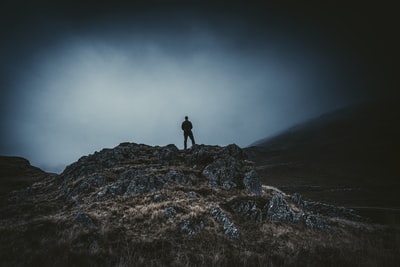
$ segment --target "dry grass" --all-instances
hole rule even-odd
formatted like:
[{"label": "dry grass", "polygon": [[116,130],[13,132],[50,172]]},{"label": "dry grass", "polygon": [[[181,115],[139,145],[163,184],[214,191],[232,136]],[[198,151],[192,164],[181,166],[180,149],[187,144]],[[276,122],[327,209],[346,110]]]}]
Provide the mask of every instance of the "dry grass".
[{"label": "dry grass", "polygon": [[[26,209],[19,210],[10,218],[2,217],[0,221],[0,250],[1,266],[188,266],[397,266],[400,262],[400,228],[382,226],[339,220],[331,220],[331,230],[319,231],[312,231],[301,225],[279,224],[266,221],[258,222],[232,213],[229,209],[229,203],[250,197],[240,191],[211,190],[207,187],[181,187],[177,186],[139,196],[117,197],[112,200],[96,201],[94,195],[82,200],[82,205],[63,207],[63,202],[57,202],[57,198],[47,200],[39,199],[32,200],[26,207],[35,209],[38,213],[33,217],[25,214]],[[215,206],[221,206],[240,230],[240,240],[231,240],[224,233],[221,225],[210,217],[210,209]],[[183,219],[195,223],[202,221],[205,225],[192,236],[181,231],[179,227]],[[85,212],[92,219],[94,226],[90,227],[76,222],[75,217],[79,211]],[[262,198],[266,201],[277,191],[264,186]],[[176,212],[175,218],[167,218],[165,208],[173,207]],[[188,191],[196,191],[201,197],[188,197]],[[158,194],[162,195],[163,200],[155,203],[154,198]],[[42,205],[41,209],[35,208],[38,203]]]},{"label": "dry grass", "polygon": [[[41,181],[31,188],[33,193],[23,192],[17,194],[5,205],[0,205],[0,266],[189,266],[398,266],[400,262],[400,229],[396,227],[381,226],[336,219],[329,221],[331,227],[327,230],[311,230],[300,224],[287,224],[273,223],[265,219],[256,221],[254,217],[237,214],[233,211],[233,206],[242,201],[256,202],[259,210],[276,194],[283,194],[277,188],[263,186],[262,195],[258,197],[249,195],[239,189],[227,191],[221,189],[213,190],[209,188],[208,182],[201,174],[201,169],[192,168],[192,163],[185,163],[187,154],[182,154],[174,168],[193,180],[200,179],[193,186],[183,185],[170,181],[163,189],[145,194],[125,196],[121,195],[99,200],[97,195],[105,186],[94,187],[72,198],[65,199],[67,189],[79,189],[82,183],[79,176],[68,185],[56,177]],[[118,165],[112,170],[104,170],[99,174],[107,176],[107,182],[116,181],[118,173],[131,168],[148,170],[152,177],[165,174],[170,168],[161,165],[158,159],[146,159],[146,150],[140,152],[142,157],[134,158],[129,166],[119,169]],[[234,240],[224,233],[224,225],[209,214],[214,207],[220,208],[239,230],[239,240]]]}]

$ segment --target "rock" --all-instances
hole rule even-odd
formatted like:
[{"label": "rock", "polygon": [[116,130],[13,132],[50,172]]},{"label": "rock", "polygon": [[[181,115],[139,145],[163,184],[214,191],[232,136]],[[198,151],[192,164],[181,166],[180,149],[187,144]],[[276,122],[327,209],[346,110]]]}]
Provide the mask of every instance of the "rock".
[{"label": "rock", "polygon": [[[130,159],[134,159],[141,155],[140,151],[144,148],[150,147],[145,145],[140,145],[133,143],[121,143],[120,145],[112,149],[106,148],[94,153],[90,155],[81,157],[78,161],[66,167],[61,176],[67,179],[75,179],[78,177],[87,176],[96,172],[99,172],[117,166],[123,165],[126,160]],[[137,152],[140,155],[136,155]]]},{"label": "rock", "polygon": [[209,186],[213,189],[221,188],[225,190],[238,189],[246,189],[248,193],[259,195],[261,194],[261,184],[254,167],[252,163],[246,160],[246,155],[237,145],[230,145],[213,155],[215,159],[205,167],[202,173],[204,176],[208,178]]},{"label": "rock", "polygon": [[214,161],[215,158],[218,152],[216,150],[209,146],[201,145],[195,145],[190,151],[190,161],[193,165],[195,163],[197,164],[206,165]]},{"label": "rock", "polygon": [[198,223],[191,222],[190,220],[186,219],[184,219],[179,225],[179,229],[183,232],[190,236],[193,236],[203,228],[204,228],[204,224],[202,220]]},{"label": "rock", "polygon": [[319,229],[319,230],[328,229],[329,227],[323,219],[318,215],[317,216],[313,215],[307,215],[303,217],[305,224],[309,229],[310,229],[314,230]]},{"label": "rock", "polygon": [[[91,155],[83,157],[66,168],[62,175],[63,179],[62,189],[67,199],[73,200],[75,205],[81,205],[85,201],[83,197],[95,193],[97,199],[102,201],[121,196],[127,197],[145,194],[158,191],[176,183],[182,186],[197,186],[206,185],[213,189],[234,190],[241,190],[256,197],[260,197],[262,192],[261,183],[253,163],[247,160],[246,154],[237,146],[233,144],[225,147],[196,145],[186,152],[180,152],[176,146],[171,144],[163,147],[153,147],[141,144],[127,143],[122,143],[113,149],[104,149]],[[272,222],[287,223],[302,223],[311,229],[327,229],[326,217],[337,217],[349,219],[359,219],[351,210],[314,202],[303,201],[297,193],[290,198],[280,194],[275,194],[269,200],[256,201],[252,199],[244,199],[230,204],[234,213],[259,222],[267,219]],[[212,209],[212,217],[223,225],[224,232],[232,238],[238,238],[238,231],[234,224],[221,209]],[[167,218],[172,219],[176,217],[176,210],[171,207],[165,210]],[[188,191],[187,198],[200,198],[201,196],[193,191]],[[160,194],[155,194],[153,198],[156,203],[164,201]],[[189,228],[185,228],[189,234]]]},{"label": "rock", "polygon": [[291,198],[293,202],[299,206],[302,206],[303,203],[301,195],[297,193],[296,193],[294,194],[293,194]]},{"label": "rock", "polygon": [[237,188],[239,181],[239,175],[240,163],[234,158],[231,157],[226,159],[218,159],[212,163],[207,166],[203,171],[203,175],[207,177],[209,181],[209,186],[214,189],[219,188],[223,189],[228,190],[235,188]]},{"label": "rock", "polygon": [[153,192],[160,189],[164,186],[165,182],[162,178],[152,176],[148,176],[144,171],[140,170],[139,171],[135,170],[128,170],[120,175],[119,180],[125,181],[129,183],[125,191],[125,195],[130,195],[141,194],[149,192]]},{"label": "rock", "polygon": [[181,172],[175,170],[171,170],[164,176],[164,180],[168,181],[172,180],[177,182],[178,184],[185,185],[192,185],[192,181],[186,176]]},{"label": "rock", "polygon": [[106,180],[105,176],[99,175],[94,175],[92,176],[88,176],[90,177],[84,179],[78,180],[75,184],[74,188],[71,191],[71,188],[67,188],[67,184],[63,184],[66,195],[66,199],[70,199],[74,197],[75,196],[83,195],[83,194],[91,192],[97,188],[101,187],[105,184]]},{"label": "rock", "polygon": [[251,193],[257,195],[261,195],[261,191],[262,189],[260,180],[255,170],[254,169],[244,174],[243,182],[244,186],[248,193]]},{"label": "rock", "polygon": [[163,148],[161,152],[160,159],[165,160],[177,159],[175,158],[179,155],[179,150],[175,145],[171,144]]},{"label": "rock", "polygon": [[282,194],[277,194],[272,197],[272,198],[268,204],[267,210],[267,216],[271,221],[276,222],[296,223],[300,221],[301,217],[301,214],[299,213],[294,212],[289,206],[287,202],[284,198]]},{"label": "rock", "polygon": [[[225,147],[197,145],[185,152],[180,152],[176,146],[171,144],[163,147],[153,147],[145,145],[130,143],[122,143],[113,149],[104,149],[91,155],[83,157],[66,168],[62,175],[63,179],[62,187],[67,199],[74,199],[74,205],[81,205],[84,198],[95,191],[96,199],[102,201],[121,196],[127,197],[155,192],[170,186],[175,183],[184,186],[197,186],[206,185],[213,189],[234,190],[241,190],[256,197],[260,197],[262,192],[261,182],[252,162],[248,161],[245,153],[237,146],[233,144]],[[275,194],[269,200],[256,201],[252,199],[243,199],[238,202],[231,203],[232,210],[237,214],[259,222],[267,219],[272,222],[287,223],[302,223],[311,229],[327,229],[327,224],[323,216],[357,219],[357,217],[351,210],[313,202],[303,201],[300,195],[296,194],[289,198],[281,194]],[[211,213],[215,220],[223,225],[224,233],[236,240],[240,234],[234,224],[221,209],[214,208]],[[167,218],[172,219],[176,217],[176,210],[170,207],[165,209]],[[193,191],[188,191],[187,198],[201,198],[199,194]],[[188,222],[183,221],[182,226],[190,236],[191,231]],[[155,194],[153,198],[155,202],[165,201],[160,194]]]},{"label": "rock", "polygon": [[241,148],[234,144],[231,144],[223,148],[223,154],[226,154],[240,160],[244,160],[247,159],[247,156]]},{"label": "rock", "polygon": [[186,186],[198,185],[205,182],[210,188],[227,190],[238,189],[245,189],[247,193],[261,195],[261,184],[252,164],[246,160],[246,154],[237,146],[233,144],[226,147],[195,145],[189,152],[181,153],[176,146],[172,144],[162,147],[155,147],[125,142],[112,149],[104,149],[87,156],[82,157],[76,162],[68,166],[61,175],[63,182],[62,188],[68,200],[77,195],[87,194],[97,190],[97,196],[99,200],[122,195],[127,196],[152,192],[162,189],[171,181]]},{"label": "rock", "polygon": [[[301,223],[305,224],[308,228],[313,230],[318,229],[327,229],[330,227],[325,220],[321,216],[310,213],[302,208],[302,205],[298,206],[299,210],[298,212],[293,211],[290,207],[288,203],[284,198],[282,194],[277,194],[273,196],[268,205],[268,210],[267,215],[270,220],[274,222],[289,223]],[[300,196],[296,196],[295,199],[297,201],[301,200]]]},{"label": "rock", "polygon": [[225,235],[232,239],[239,239],[239,231],[237,227],[235,225],[228,217],[220,208],[216,207],[212,208],[210,213],[213,218],[219,223],[222,224]]},{"label": "rock", "polygon": [[100,200],[104,200],[109,198],[113,198],[118,195],[122,195],[126,192],[127,184],[123,182],[119,181],[111,184],[106,185],[102,190],[97,193],[97,199]]}]

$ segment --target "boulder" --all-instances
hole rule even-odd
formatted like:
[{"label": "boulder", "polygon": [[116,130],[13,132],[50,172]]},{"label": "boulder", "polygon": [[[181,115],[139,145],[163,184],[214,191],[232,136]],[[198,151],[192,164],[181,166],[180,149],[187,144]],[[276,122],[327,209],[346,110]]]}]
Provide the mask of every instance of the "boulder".
[{"label": "boulder", "polygon": [[239,239],[239,231],[235,224],[232,221],[220,208],[216,207],[212,208],[210,213],[211,215],[215,220],[216,221],[223,226],[223,230],[226,236],[227,235],[229,238],[234,239]]}]

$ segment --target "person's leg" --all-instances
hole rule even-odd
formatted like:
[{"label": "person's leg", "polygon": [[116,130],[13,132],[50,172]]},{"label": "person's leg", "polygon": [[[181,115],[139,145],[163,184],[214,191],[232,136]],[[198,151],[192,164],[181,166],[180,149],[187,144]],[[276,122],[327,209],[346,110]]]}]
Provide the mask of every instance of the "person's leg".
[{"label": "person's leg", "polygon": [[188,134],[186,133],[184,133],[184,148],[186,151],[187,147],[187,142]]},{"label": "person's leg", "polygon": [[195,141],[194,138],[193,133],[190,133],[189,137],[190,137],[192,144],[193,147],[195,145]]}]

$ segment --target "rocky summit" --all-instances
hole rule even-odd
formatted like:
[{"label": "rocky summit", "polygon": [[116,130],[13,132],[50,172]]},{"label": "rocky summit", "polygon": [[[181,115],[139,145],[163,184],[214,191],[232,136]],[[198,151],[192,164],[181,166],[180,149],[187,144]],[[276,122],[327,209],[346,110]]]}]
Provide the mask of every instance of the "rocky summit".
[{"label": "rocky summit", "polygon": [[2,265],[7,266],[312,266],[335,265],[362,266],[371,261],[358,251],[367,249],[362,244],[375,229],[362,218],[349,209],[304,200],[297,194],[290,196],[275,188],[261,184],[253,163],[249,161],[243,150],[234,144],[223,147],[218,146],[196,145],[189,150],[181,151],[174,145],[158,146],[130,143],[122,143],[115,148],[102,150],[81,158],[69,166],[59,175],[50,175],[25,189],[11,193],[1,206],[0,232],[1,236],[0,251]]}]

